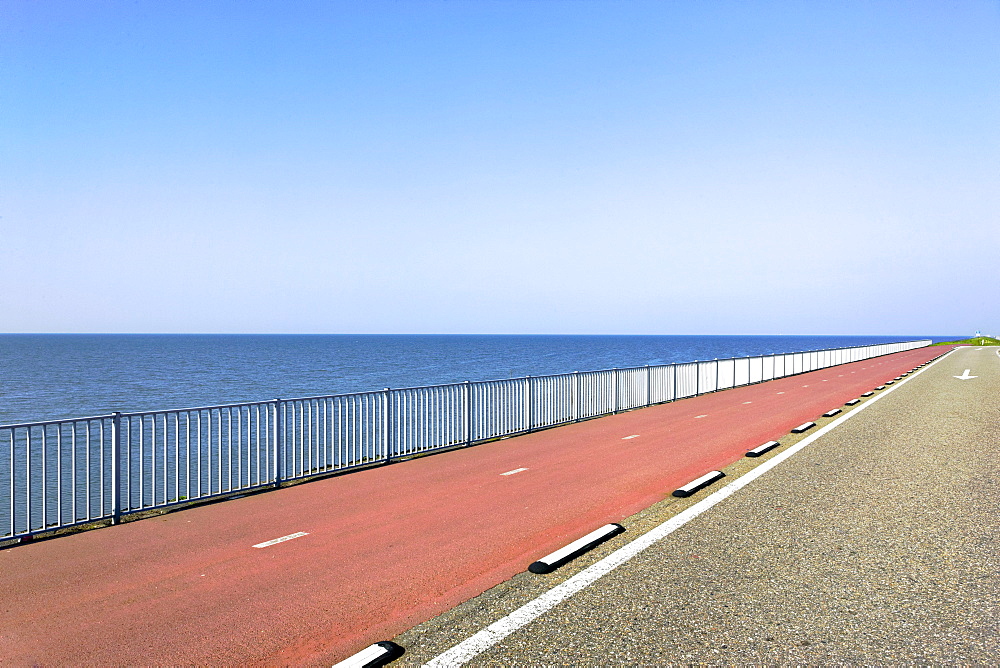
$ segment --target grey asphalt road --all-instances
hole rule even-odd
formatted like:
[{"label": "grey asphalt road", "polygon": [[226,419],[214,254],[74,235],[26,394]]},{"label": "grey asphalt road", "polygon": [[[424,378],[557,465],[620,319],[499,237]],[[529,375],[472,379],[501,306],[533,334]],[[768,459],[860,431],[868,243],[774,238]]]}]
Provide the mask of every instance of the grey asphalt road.
[{"label": "grey asphalt road", "polygon": [[[999,664],[1000,660],[1000,474],[1000,356],[995,348],[961,348],[834,418],[817,420],[821,428],[836,421],[837,425],[727,498],[537,618],[467,658],[470,666],[731,664]],[[420,666],[512,612],[721,488],[721,482],[686,500],[670,498],[623,522],[627,532],[550,575],[523,574],[396,638],[408,651],[397,663]],[[726,469],[729,484],[810,436],[805,434],[781,439],[782,446],[762,458],[744,460]]]}]

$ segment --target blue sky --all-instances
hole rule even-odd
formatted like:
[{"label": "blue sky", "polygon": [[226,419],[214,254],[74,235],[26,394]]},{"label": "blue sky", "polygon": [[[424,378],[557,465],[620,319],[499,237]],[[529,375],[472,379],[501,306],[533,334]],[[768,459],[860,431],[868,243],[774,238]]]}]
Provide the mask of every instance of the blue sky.
[{"label": "blue sky", "polygon": [[1000,331],[996,304],[1000,238],[1000,1],[686,2],[214,2],[29,2],[1,0],[0,13],[0,332],[632,333],[643,334],[927,334]]}]

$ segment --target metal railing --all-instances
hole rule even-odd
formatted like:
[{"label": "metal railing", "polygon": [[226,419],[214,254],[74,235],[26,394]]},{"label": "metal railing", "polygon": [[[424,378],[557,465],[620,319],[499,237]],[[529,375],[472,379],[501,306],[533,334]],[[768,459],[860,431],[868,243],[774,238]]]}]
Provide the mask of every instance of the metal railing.
[{"label": "metal railing", "polygon": [[399,389],[172,410],[126,413],[0,426],[0,540],[101,520],[118,521],[123,515],[260,488],[456,446],[464,446],[498,438],[930,345],[931,341],[925,340],[834,349]]}]

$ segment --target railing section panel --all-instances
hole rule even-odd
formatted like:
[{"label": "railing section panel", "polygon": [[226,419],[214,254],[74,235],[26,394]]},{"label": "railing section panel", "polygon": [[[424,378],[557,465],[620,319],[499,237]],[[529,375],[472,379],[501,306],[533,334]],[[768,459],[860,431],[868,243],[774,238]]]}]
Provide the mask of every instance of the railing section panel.
[{"label": "railing section panel", "polygon": [[675,364],[675,376],[676,382],[675,393],[675,397],[679,399],[696,395],[698,383],[698,363],[696,362]]},{"label": "railing section panel", "polygon": [[273,482],[274,416],[273,404],[268,402],[159,412],[125,414],[121,416],[121,512],[127,513],[259,487]]},{"label": "railing section panel", "polygon": [[717,391],[718,387],[718,366],[715,360],[709,361],[701,361],[697,363],[697,389],[700,394]]},{"label": "railing section panel", "polygon": [[649,367],[617,369],[617,389],[616,410],[630,410],[648,405],[651,392],[649,385],[651,380]]},{"label": "railing section panel", "polygon": [[735,359],[723,359],[715,361],[718,368],[718,381],[719,389],[727,389],[735,387],[735,378],[736,364]]},{"label": "railing section panel", "polygon": [[529,428],[543,428],[575,420],[574,411],[575,374],[562,374],[549,376],[531,377],[530,397]]},{"label": "railing section panel", "polygon": [[743,357],[745,358],[733,358],[733,387],[748,385],[750,377],[749,358]]},{"label": "railing section panel", "polygon": [[111,483],[112,428],[109,416],[0,427],[0,537],[14,537],[99,520],[110,516],[112,512]]},{"label": "railing section panel", "polygon": [[666,402],[675,399],[674,390],[675,365],[650,367],[651,371],[650,392],[650,403],[653,404]]},{"label": "railing section panel", "polygon": [[464,394],[462,385],[445,385],[392,391],[392,419],[391,440],[392,456],[407,456],[465,443]]},{"label": "railing section panel", "polygon": [[[397,399],[397,395],[383,392],[371,392],[355,394],[280,401],[281,439],[280,443],[281,479],[296,479],[376,462],[387,458],[386,436],[391,438],[400,427],[394,411],[390,409],[390,403]],[[403,411],[403,402],[399,402],[398,410]]]},{"label": "railing section panel", "polygon": [[584,372],[578,374],[580,387],[579,398],[580,413],[578,418],[587,418],[612,413],[615,409],[615,370],[605,370],[604,371]]},{"label": "railing section panel", "polygon": [[472,383],[469,389],[471,397],[471,430],[470,441],[481,441],[522,432],[526,427],[524,420],[525,411],[524,407],[527,396],[526,385],[522,379],[513,379]]}]

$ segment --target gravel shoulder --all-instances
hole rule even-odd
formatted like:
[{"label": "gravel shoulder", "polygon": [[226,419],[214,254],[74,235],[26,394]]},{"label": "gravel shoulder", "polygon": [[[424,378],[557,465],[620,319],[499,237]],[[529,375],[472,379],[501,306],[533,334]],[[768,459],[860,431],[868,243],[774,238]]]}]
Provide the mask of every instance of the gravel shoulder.
[{"label": "gravel shoulder", "polygon": [[[993,349],[962,348],[899,383],[877,401],[727,499],[473,659],[469,665],[778,664],[800,663],[921,664],[992,664],[1000,654],[1000,554],[995,543],[1000,531],[1000,475],[1000,359]],[[687,499],[670,498],[622,522],[628,532],[548,576],[523,574],[396,638],[408,651],[397,664],[422,664],[710,494],[718,484]],[[809,435],[780,438],[782,446],[763,458],[740,461],[725,469],[730,481]],[[958,380],[967,368],[977,379]],[[817,420],[820,426],[841,418]]]}]

